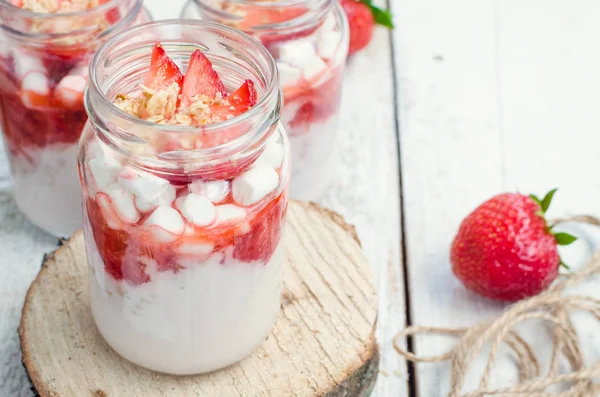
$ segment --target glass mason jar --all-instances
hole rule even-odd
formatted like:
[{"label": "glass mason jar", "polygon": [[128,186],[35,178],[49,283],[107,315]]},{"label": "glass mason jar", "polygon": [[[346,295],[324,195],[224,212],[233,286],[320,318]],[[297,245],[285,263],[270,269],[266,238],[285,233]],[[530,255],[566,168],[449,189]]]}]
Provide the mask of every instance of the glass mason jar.
[{"label": "glass mason jar", "polygon": [[0,120],[14,184],[14,198],[21,211],[33,224],[57,236],[67,236],[82,225],[80,192],[77,175],[76,158],[76,146],[86,120],[82,93],[87,83],[89,61],[100,44],[115,31],[141,21],[151,20],[142,7],[142,0],[109,0],[98,6],[85,11],[66,13],[38,13],[16,7],[4,0],[0,0]]},{"label": "glass mason jar", "polygon": [[288,132],[292,151],[292,164],[291,197],[304,200],[315,200],[321,197],[334,180],[337,163],[336,141],[339,124],[339,109],[344,68],[348,50],[349,32],[347,19],[337,0],[281,0],[265,1],[243,0],[188,0],[181,17],[219,22],[243,31],[259,39],[276,59],[284,95],[284,108],[281,118]]},{"label": "glass mason jar", "polygon": [[[279,311],[284,248],[281,240],[287,207],[287,189],[290,176],[289,144],[284,129],[279,121],[282,99],[275,62],[266,49],[255,39],[229,27],[200,21],[167,20],[138,26],[115,36],[102,47],[92,61],[85,103],[89,118],[80,141],[78,163],[84,201],[84,232],[90,272],[91,309],[98,328],[109,345],[124,358],[151,370],[178,375],[201,373],[224,367],[243,359],[263,343],[270,332]],[[257,104],[238,117],[200,127],[160,124],[136,118],[120,110],[111,102],[120,94],[133,92],[142,81],[150,63],[152,47],[159,42],[184,72],[192,52],[199,48],[208,57],[229,92],[247,79],[254,81],[258,94]],[[194,217],[188,204],[202,201],[203,215]],[[215,144],[194,145],[199,140]]]}]

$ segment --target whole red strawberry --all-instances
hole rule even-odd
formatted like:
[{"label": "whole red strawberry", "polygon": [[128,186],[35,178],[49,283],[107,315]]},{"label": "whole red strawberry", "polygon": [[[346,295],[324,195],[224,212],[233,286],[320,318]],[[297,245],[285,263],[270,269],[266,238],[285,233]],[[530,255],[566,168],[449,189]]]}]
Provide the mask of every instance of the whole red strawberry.
[{"label": "whole red strawberry", "polygon": [[557,250],[557,245],[566,245],[575,241],[575,237],[562,233],[553,234],[544,217],[556,190],[555,188],[541,200],[536,197],[515,193],[500,194],[483,203],[464,219],[452,244],[450,260],[454,274],[468,289],[495,300],[511,302],[538,294],[550,285],[557,275],[559,267],[562,263]]},{"label": "whole red strawberry", "polygon": [[348,55],[351,55],[367,46],[372,37],[374,25],[376,23],[392,28],[393,26],[391,15],[388,11],[382,10],[372,5],[371,0],[341,0],[341,4],[347,17],[349,24],[350,34],[349,51]]}]

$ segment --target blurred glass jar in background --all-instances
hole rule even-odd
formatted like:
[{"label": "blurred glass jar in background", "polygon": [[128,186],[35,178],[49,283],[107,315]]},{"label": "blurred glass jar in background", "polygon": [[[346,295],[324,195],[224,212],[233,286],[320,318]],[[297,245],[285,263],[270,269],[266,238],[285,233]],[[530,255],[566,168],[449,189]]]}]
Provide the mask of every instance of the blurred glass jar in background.
[{"label": "blurred glass jar in background", "polygon": [[306,200],[316,200],[324,194],[333,181],[337,164],[336,141],[338,134],[341,92],[345,62],[347,57],[349,34],[347,19],[339,3],[334,0],[285,0],[263,1],[241,0],[237,1],[221,0],[189,0],[182,12],[182,17],[220,22],[250,34],[262,42],[276,60],[284,95],[284,108],[281,118],[288,132],[292,151],[292,177],[290,187],[291,197]]},{"label": "blurred glass jar in background", "polygon": [[88,65],[97,48],[116,31],[150,19],[150,15],[142,8],[142,0],[119,0],[59,1],[0,0],[0,121],[13,181],[13,195],[20,210],[31,222],[48,232],[58,236],[67,236],[82,226],[81,201],[76,162],[76,146],[86,120],[83,97],[88,77]]}]

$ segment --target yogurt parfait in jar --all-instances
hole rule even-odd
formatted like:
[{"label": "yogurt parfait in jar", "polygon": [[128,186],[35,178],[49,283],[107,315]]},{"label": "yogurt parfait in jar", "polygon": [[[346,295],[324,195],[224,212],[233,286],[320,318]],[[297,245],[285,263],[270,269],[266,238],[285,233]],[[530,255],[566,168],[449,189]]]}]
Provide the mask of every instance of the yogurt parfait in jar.
[{"label": "yogurt parfait in jar", "polygon": [[97,327],[110,346],[123,357],[148,369],[178,375],[203,373],[225,367],[246,357],[262,344],[271,331],[279,311],[284,250],[282,240],[287,204],[287,191],[290,175],[289,143],[279,119],[282,101],[275,62],[266,49],[255,39],[229,27],[205,22],[172,20],[141,25],[113,37],[99,51],[92,61],[89,87],[85,100],[89,121],[80,140],[78,163],[84,201],[84,233],[89,266],[91,308]]},{"label": "yogurt parfait in jar", "polygon": [[284,109],[281,117],[290,137],[293,167],[291,185],[291,196],[298,199],[313,200],[320,198],[334,181],[337,162],[336,143],[339,121],[341,92],[344,68],[348,50],[349,33],[347,19],[337,0],[279,0],[267,1],[245,0],[188,0],[181,17],[215,21],[234,27],[254,36],[262,42],[276,60],[284,96]]},{"label": "yogurt parfait in jar", "polygon": [[82,98],[87,83],[89,61],[100,44],[114,32],[150,18],[143,9],[141,0],[0,0],[0,124],[11,168],[14,185],[14,198],[19,208],[30,221],[48,232],[61,236],[67,236],[82,225],[80,189],[78,184],[76,158],[77,142],[87,119]]}]

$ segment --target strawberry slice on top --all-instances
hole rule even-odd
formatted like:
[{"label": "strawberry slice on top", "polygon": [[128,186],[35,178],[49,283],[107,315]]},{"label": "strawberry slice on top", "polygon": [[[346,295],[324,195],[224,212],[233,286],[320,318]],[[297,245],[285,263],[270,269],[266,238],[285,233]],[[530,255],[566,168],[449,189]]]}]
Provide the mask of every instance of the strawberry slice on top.
[{"label": "strawberry slice on top", "polygon": [[195,50],[192,54],[190,58],[188,69],[183,80],[183,85],[181,91],[181,106],[188,107],[193,102],[192,97],[199,95],[205,95],[210,98],[215,98],[220,94],[222,98],[226,97],[227,93],[224,85],[217,73],[213,68],[209,59],[199,50]]},{"label": "strawberry slice on top", "polygon": [[224,121],[233,117],[236,117],[242,114],[256,104],[258,95],[253,80],[245,80],[243,84],[235,91],[228,96],[227,96],[225,104],[220,104],[211,106],[211,113],[215,116]]},{"label": "strawberry slice on top", "polygon": [[168,55],[160,43],[156,43],[153,49],[150,68],[144,79],[144,85],[155,90],[167,87],[173,83],[177,83],[181,88],[184,78],[179,68],[175,63]]}]

